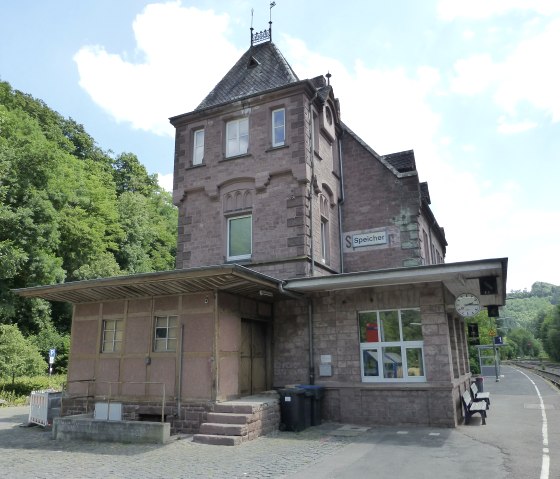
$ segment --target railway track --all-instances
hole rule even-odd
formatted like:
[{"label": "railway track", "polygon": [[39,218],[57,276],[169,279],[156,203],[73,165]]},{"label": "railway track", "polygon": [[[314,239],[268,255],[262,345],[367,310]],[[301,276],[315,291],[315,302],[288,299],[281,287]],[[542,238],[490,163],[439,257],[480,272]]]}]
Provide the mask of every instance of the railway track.
[{"label": "railway track", "polygon": [[530,360],[516,360],[512,361],[508,361],[508,363],[524,368],[529,369],[533,372],[553,383],[556,387],[560,389],[560,364],[546,361]]}]

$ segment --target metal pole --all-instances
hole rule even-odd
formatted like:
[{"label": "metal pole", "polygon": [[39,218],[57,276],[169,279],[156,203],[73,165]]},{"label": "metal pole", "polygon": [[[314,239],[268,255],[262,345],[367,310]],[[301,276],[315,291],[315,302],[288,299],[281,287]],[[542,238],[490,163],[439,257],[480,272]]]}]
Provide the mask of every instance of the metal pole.
[{"label": "metal pole", "polygon": [[495,372],[496,382],[500,382],[499,381],[498,363],[497,348],[495,342],[494,342],[493,346],[494,356]]}]

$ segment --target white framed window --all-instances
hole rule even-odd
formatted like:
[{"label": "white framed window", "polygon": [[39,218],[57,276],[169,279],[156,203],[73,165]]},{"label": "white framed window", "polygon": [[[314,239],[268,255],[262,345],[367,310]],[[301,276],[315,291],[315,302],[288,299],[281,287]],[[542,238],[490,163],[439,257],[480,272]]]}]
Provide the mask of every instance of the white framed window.
[{"label": "white framed window", "polygon": [[240,216],[228,218],[227,223],[227,260],[232,261],[252,258],[251,257],[252,251],[252,215],[243,215],[245,216]]},{"label": "white framed window", "polygon": [[103,320],[102,343],[101,348],[101,352],[105,353],[112,352],[120,352],[122,348],[124,325],[124,321],[119,319],[115,320]]},{"label": "white framed window", "polygon": [[321,258],[324,263],[329,263],[329,230],[328,221],[325,217],[321,217]]},{"label": "white framed window", "polygon": [[330,261],[330,232],[329,225],[330,207],[330,203],[328,198],[321,193],[319,196],[321,221],[320,226],[321,254],[321,258],[323,263],[328,264]]},{"label": "white framed window", "polygon": [[275,147],[283,146],[285,143],[285,135],[286,131],[285,126],[285,109],[281,108],[272,111],[272,146]]},{"label": "white framed window", "polygon": [[205,133],[204,129],[200,129],[193,132],[193,154],[192,165],[198,165],[202,164],[204,157],[204,143]]},{"label": "white framed window", "polygon": [[154,323],[154,339],[153,350],[157,352],[176,351],[177,343],[178,316],[156,316]]},{"label": "white framed window", "polygon": [[424,351],[420,311],[416,309],[404,309],[400,310],[366,311],[358,313],[360,344],[361,377],[363,382],[425,382]]},{"label": "white framed window", "polygon": [[230,121],[226,124],[226,157],[231,157],[239,155],[246,154],[248,150],[249,131],[248,130],[248,118],[243,118]]}]

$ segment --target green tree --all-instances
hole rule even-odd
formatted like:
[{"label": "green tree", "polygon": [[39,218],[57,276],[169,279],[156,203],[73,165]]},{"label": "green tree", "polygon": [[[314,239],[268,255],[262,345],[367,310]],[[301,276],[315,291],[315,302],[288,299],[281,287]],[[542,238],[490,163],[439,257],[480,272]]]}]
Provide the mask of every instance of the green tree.
[{"label": "green tree", "polygon": [[117,194],[119,195],[125,192],[136,192],[149,197],[157,188],[157,176],[148,174],[146,168],[141,164],[136,156],[131,153],[123,153],[114,160],[113,165],[114,170],[113,174],[116,186]]},{"label": "green tree", "polygon": [[535,338],[531,332],[522,328],[515,328],[507,333],[507,342],[508,348],[505,352],[508,358],[523,357],[528,357],[537,358],[542,355],[543,349],[539,340]]},{"label": "green tree", "polygon": [[13,382],[16,376],[27,375],[35,375],[45,373],[47,369],[47,363],[43,359],[36,346],[26,340],[16,325],[0,325],[0,375],[5,378],[10,376]]},{"label": "green tree", "polygon": [[73,120],[64,118],[41,101],[11,88],[7,82],[0,82],[0,324],[15,324],[25,336],[33,336],[43,350],[53,339],[53,329],[63,337],[70,331],[72,313],[67,305],[17,297],[10,290],[18,288],[174,268],[177,214],[170,195],[158,187],[156,175],[150,175],[133,153],[124,153],[114,158],[112,153],[101,150],[80,124]]},{"label": "green tree", "polygon": [[541,333],[543,340],[544,349],[551,358],[557,361],[560,361],[560,305],[557,305],[545,318],[542,326]]}]

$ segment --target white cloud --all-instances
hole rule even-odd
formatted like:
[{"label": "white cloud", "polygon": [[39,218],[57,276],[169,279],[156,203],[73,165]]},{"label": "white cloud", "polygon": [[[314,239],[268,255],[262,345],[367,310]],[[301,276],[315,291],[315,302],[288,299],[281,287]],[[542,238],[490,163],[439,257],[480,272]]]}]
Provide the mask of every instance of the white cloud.
[{"label": "white cloud", "polygon": [[165,174],[163,174],[158,172],[157,174],[158,178],[158,184],[165,190],[169,192],[173,192],[173,173]]},{"label": "white cloud", "polygon": [[471,0],[467,1],[447,0],[439,0],[437,8],[438,15],[442,20],[451,21],[457,18],[484,19],[505,14],[514,11],[532,11],[544,15],[549,15],[555,13],[560,12],[560,3],[556,0]]},{"label": "white cloud", "polygon": [[560,63],[551,53],[551,45],[560,45],[560,19],[549,21],[544,29],[520,41],[503,61],[497,62],[487,54],[476,55],[456,61],[454,66],[455,74],[450,83],[450,90],[463,95],[474,96],[487,91],[491,93],[496,104],[509,114],[515,116],[520,106],[526,104],[545,112],[554,123],[560,120]]},{"label": "white cloud", "polygon": [[529,121],[517,122],[513,123],[507,122],[507,119],[505,117],[501,117],[498,121],[498,132],[504,134],[514,134],[524,132],[535,128],[539,125],[537,123]]},{"label": "white cloud", "polygon": [[475,55],[465,59],[461,59],[455,62],[454,67],[456,75],[452,80],[450,86],[451,91],[461,94],[472,96],[479,94],[487,89],[495,80],[496,72],[497,68],[488,54],[483,54],[479,55]]},{"label": "white cloud", "polygon": [[560,63],[551,51],[552,45],[560,45],[560,19],[556,19],[548,24],[542,33],[536,35],[520,43],[515,50],[500,67],[500,79],[494,99],[508,112],[514,112],[520,103],[527,102],[535,107],[548,113],[554,122],[560,121]]},{"label": "white cloud", "polygon": [[[97,104],[105,110],[118,122],[129,122],[133,128],[149,131],[161,135],[173,135],[174,131],[167,119],[171,116],[193,110],[197,105],[235,62],[241,54],[227,38],[229,19],[227,14],[218,15],[214,12],[182,7],[180,1],[147,5],[143,12],[137,16],[133,24],[134,33],[137,44],[137,54],[143,61],[136,63],[127,60],[128,54],[109,53],[103,46],[96,45],[84,46],[74,56],[80,78],[80,84]],[[204,75],[200,74],[200,65],[204,65]],[[197,47],[203,40],[204,48]]]}]

